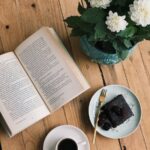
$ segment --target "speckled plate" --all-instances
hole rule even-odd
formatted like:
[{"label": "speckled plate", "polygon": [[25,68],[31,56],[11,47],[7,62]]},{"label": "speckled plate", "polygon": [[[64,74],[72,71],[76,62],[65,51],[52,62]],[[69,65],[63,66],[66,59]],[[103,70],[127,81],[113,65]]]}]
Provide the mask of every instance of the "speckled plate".
[{"label": "speckled plate", "polygon": [[141,108],[140,103],[138,99],[133,92],[129,89],[123,86],[119,85],[109,85],[99,89],[92,97],[89,106],[89,116],[91,123],[93,126],[94,128],[94,124],[96,111],[98,104],[98,99],[102,89],[106,89],[107,90],[107,94],[106,99],[104,103],[104,104],[110,101],[115,97],[120,94],[122,94],[126,100],[126,101],[132,110],[134,114],[134,116],[133,116],[127,120],[122,124],[115,128],[113,128],[107,131],[104,130],[99,127],[97,127],[97,132],[106,137],[114,139],[119,139],[128,136],[134,132],[137,128],[140,122],[141,118]]}]

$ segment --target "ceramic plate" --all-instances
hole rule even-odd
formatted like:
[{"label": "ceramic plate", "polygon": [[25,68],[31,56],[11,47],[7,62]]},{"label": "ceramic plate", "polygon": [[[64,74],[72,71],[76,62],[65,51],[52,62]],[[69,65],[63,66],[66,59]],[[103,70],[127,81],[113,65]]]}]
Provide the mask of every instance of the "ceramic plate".
[{"label": "ceramic plate", "polygon": [[77,142],[75,143],[85,143],[83,144],[79,144],[78,150],[90,150],[90,146],[88,140],[86,136],[79,128],[69,125],[63,125],[58,127],[57,127],[53,129],[53,130],[49,132],[44,141],[43,148],[43,150],[55,150],[56,143],[61,139],[66,137],[67,138],[71,138],[75,141]]},{"label": "ceramic plate", "polygon": [[100,89],[95,93],[91,99],[89,106],[89,117],[91,122],[94,128],[94,124],[96,111],[98,104],[98,99],[102,89],[106,89],[107,90],[107,94],[106,99],[104,103],[104,104],[110,101],[115,97],[120,94],[122,94],[124,97],[126,101],[130,107],[134,114],[134,116],[133,116],[127,120],[122,124],[115,128],[113,128],[107,131],[104,130],[99,127],[97,127],[97,132],[104,136],[109,138],[116,139],[122,138],[127,136],[134,132],[135,130],[138,126],[141,119],[141,107],[138,99],[133,92],[129,89],[123,86],[119,85],[108,85],[110,86],[106,86],[101,89]]}]

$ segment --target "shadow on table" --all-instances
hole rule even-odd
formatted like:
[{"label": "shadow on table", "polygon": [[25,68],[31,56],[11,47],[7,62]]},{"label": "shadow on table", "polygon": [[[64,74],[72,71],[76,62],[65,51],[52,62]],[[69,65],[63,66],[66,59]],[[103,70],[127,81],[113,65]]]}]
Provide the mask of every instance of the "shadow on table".
[{"label": "shadow on table", "polygon": [[85,131],[86,132],[93,132],[93,127],[91,123],[89,118],[89,114],[88,109],[90,100],[89,99],[87,100],[83,99],[85,100],[81,99],[80,101],[81,105],[81,111],[82,109],[81,114],[81,119],[84,125]]}]

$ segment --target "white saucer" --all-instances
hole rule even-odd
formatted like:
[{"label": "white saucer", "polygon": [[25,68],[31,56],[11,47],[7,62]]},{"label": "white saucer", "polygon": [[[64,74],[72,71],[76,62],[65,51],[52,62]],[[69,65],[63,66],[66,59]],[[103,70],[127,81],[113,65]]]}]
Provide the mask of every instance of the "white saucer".
[{"label": "white saucer", "polygon": [[90,150],[90,146],[88,140],[88,139],[84,133],[79,128],[69,125],[63,125],[58,127],[57,127],[53,129],[53,130],[49,132],[44,141],[43,148],[43,150],[55,150],[56,143],[59,142],[57,141],[64,137],[71,138],[77,143],[83,142],[87,143],[83,145],[81,144],[79,145],[79,149],[77,150]]},{"label": "white saucer", "polygon": [[104,136],[109,138],[116,139],[122,138],[127,136],[134,132],[137,128],[140,122],[141,118],[141,107],[137,97],[135,95],[131,90],[123,86],[119,85],[109,85],[100,89],[95,93],[91,99],[89,106],[89,116],[91,123],[93,126],[94,128],[95,116],[98,105],[98,99],[102,89],[106,89],[107,91],[107,95],[104,104],[110,101],[115,97],[120,94],[122,94],[124,97],[126,101],[130,107],[134,115],[122,124],[115,128],[110,129],[107,131],[104,130],[99,127],[97,127],[97,132]]}]

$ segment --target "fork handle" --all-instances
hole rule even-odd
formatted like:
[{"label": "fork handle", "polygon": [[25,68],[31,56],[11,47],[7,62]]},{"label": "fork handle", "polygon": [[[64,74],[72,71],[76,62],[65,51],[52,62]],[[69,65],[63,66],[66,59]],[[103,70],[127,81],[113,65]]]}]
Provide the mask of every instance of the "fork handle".
[{"label": "fork handle", "polygon": [[96,140],[96,136],[97,130],[96,132],[97,125],[96,125],[94,130],[93,143],[94,145]]},{"label": "fork handle", "polygon": [[96,131],[99,119],[100,110],[99,108],[97,115],[95,126],[93,139],[93,144],[95,144],[96,136],[97,131]]}]

